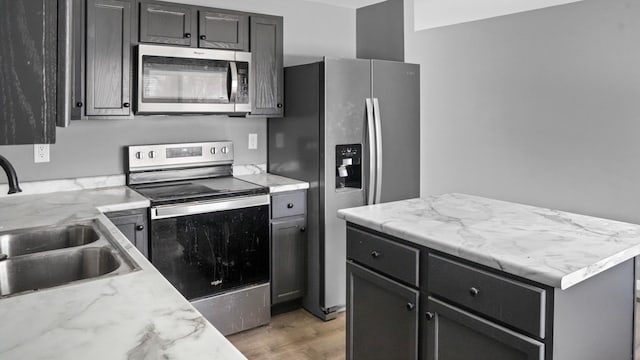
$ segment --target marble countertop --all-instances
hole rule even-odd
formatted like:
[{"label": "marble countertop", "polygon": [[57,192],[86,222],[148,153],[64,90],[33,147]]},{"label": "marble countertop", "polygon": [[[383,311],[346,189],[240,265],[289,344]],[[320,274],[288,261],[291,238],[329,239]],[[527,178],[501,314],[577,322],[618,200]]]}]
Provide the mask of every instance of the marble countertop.
[{"label": "marble countertop", "polygon": [[29,195],[0,198],[0,231],[50,225],[71,223],[94,218],[106,227],[109,236],[120,244],[140,267],[140,271],[0,299],[0,314],[3,324],[0,328],[0,359],[45,359],[52,360],[97,359],[114,360],[183,359],[187,360],[208,359],[246,359],[243,355],[219,332],[196,311],[191,305],[137,250],[101,212],[148,207],[150,202],[125,186],[110,188],[62,192],[44,195]]},{"label": "marble countertop", "polygon": [[236,176],[236,178],[262,186],[269,187],[271,193],[276,193],[290,191],[309,189],[309,182],[301,181],[272,174],[266,173],[262,173],[260,174],[246,175]]},{"label": "marble countertop", "polygon": [[462,194],[445,194],[421,199],[414,199],[340,210],[338,216],[347,221],[436,250],[440,251],[553,287],[566,289],[640,254],[640,225],[626,223]]}]

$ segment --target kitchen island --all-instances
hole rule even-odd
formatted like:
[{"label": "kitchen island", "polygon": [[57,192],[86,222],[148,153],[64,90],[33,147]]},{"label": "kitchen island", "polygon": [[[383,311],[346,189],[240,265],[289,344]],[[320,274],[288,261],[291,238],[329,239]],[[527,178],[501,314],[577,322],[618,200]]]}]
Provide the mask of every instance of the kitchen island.
[{"label": "kitchen island", "polygon": [[404,359],[427,359],[454,360],[469,359],[514,360],[518,359],[575,360],[632,359],[635,273],[634,257],[640,254],[640,226],[626,223],[461,194],[446,194],[436,196],[341,210],[338,216],[347,221],[348,359],[382,359],[392,353]]},{"label": "kitchen island", "polygon": [[62,192],[38,195],[11,196],[0,198],[0,234],[35,227],[78,223],[90,220],[99,222],[107,237],[118,243],[138,266],[138,270],[124,275],[108,276],[13,296],[0,298],[0,317],[2,321],[0,328],[0,359],[131,359],[246,359],[243,355],[218,331],[169,283],[102,213],[149,207],[149,201],[124,185],[110,188]]}]

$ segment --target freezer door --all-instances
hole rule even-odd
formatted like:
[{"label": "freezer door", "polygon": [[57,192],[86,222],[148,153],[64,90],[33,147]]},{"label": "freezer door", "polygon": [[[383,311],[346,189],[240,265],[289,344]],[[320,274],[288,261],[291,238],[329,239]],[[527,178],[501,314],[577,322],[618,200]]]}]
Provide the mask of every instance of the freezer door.
[{"label": "freezer door", "polygon": [[377,202],[387,202],[419,197],[420,185],[420,72],[419,65],[379,60],[372,60],[372,97],[377,100],[377,108],[374,112],[379,114],[379,123],[382,131],[377,137],[381,143],[376,146],[380,151],[381,157],[376,186]]},{"label": "freezer door", "polygon": [[[324,64],[325,79],[324,90],[324,113],[321,132],[323,148],[319,153],[323,156],[320,180],[321,193],[321,223],[323,223],[320,248],[321,254],[320,305],[324,311],[336,310],[346,305],[346,223],[336,217],[339,209],[361,206],[365,204],[369,162],[367,151],[369,147],[365,141],[367,117],[366,110],[366,100],[371,95],[371,64],[369,60],[339,59],[326,58]],[[336,188],[338,171],[336,161],[336,145],[361,144],[363,159],[361,166],[362,188],[347,187]],[[355,166],[349,166],[352,172]]]}]

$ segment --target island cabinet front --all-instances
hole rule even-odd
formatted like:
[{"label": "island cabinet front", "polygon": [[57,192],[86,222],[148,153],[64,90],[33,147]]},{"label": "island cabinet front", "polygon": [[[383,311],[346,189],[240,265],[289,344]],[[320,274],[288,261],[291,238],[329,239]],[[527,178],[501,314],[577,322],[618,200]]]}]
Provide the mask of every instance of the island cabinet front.
[{"label": "island cabinet front", "polygon": [[470,261],[460,257],[448,255],[416,243],[388,235],[348,222],[347,232],[347,360],[405,359],[440,360],[633,360],[634,294],[635,268],[633,258],[564,290],[539,283]]}]

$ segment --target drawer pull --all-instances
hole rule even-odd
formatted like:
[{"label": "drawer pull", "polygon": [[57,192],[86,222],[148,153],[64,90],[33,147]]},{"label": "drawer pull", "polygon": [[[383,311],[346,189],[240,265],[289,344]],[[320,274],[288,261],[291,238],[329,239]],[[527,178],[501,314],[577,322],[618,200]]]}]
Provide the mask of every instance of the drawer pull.
[{"label": "drawer pull", "polygon": [[375,258],[373,259],[380,257],[382,254],[379,252],[374,250],[374,251],[371,252],[371,257]]},{"label": "drawer pull", "polygon": [[144,225],[137,225],[136,228],[137,231],[141,231],[144,230]]},{"label": "drawer pull", "polygon": [[469,289],[469,295],[470,293],[471,297],[475,297],[474,298],[478,296],[480,292],[480,290],[474,287],[473,287]]},{"label": "drawer pull", "polygon": [[305,227],[301,227],[300,230],[300,232],[305,232],[306,230],[306,228]]},{"label": "drawer pull", "polygon": [[294,206],[294,204],[292,203],[288,203],[287,206],[288,209],[292,209]]},{"label": "drawer pull", "polygon": [[413,311],[414,307],[415,309],[415,304],[412,303],[410,302],[406,304],[406,307],[408,311]]},{"label": "drawer pull", "polygon": [[434,314],[432,312],[428,312],[425,314],[427,321],[433,320],[432,319],[434,318]]}]

